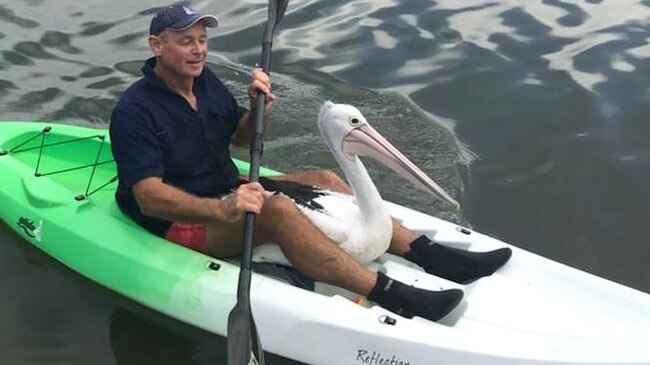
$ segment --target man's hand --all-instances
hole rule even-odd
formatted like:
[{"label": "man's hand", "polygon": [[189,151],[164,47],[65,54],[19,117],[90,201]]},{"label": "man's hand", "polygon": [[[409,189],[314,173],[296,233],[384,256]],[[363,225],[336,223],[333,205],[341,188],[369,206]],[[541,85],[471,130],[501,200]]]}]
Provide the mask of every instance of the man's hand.
[{"label": "man's hand", "polygon": [[241,220],[246,212],[252,212],[256,214],[260,214],[264,201],[264,188],[258,183],[248,183],[239,186],[236,190],[222,198],[221,202],[222,212],[221,220],[228,223],[232,223]]},{"label": "man's hand", "polygon": [[253,70],[250,84],[247,86],[247,93],[250,100],[250,110],[242,116],[238,122],[237,128],[231,137],[231,144],[238,146],[244,146],[251,143],[255,130],[255,115],[257,107],[258,90],[262,92],[265,96],[265,103],[263,119],[263,131],[267,130],[272,107],[271,106],[277,97],[271,92],[271,85],[270,78],[260,67]]},{"label": "man's hand", "polygon": [[250,84],[248,86],[247,91],[250,101],[251,110],[254,110],[257,104],[257,98],[258,90],[262,92],[265,96],[265,103],[267,107],[276,99],[275,95],[271,93],[271,83],[270,78],[261,68],[257,68],[253,70]]}]

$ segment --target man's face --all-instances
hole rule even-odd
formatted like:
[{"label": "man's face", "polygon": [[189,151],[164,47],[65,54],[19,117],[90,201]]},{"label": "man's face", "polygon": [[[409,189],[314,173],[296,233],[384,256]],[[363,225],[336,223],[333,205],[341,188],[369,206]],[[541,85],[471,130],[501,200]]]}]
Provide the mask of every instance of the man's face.
[{"label": "man's face", "polygon": [[198,77],[202,72],[208,49],[207,42],[206,27],[201,21],[184,31],[164,31],[157,37],[158,43],[154,42],[152,48],[158,58],[159,66],[178,77],[193,78]]}]

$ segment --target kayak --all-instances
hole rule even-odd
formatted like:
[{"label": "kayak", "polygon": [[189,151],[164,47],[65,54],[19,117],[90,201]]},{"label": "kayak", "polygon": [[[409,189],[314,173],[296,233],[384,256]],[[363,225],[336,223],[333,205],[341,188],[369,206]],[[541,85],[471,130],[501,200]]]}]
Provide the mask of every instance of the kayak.
[{"label": "kayak", "polygon": [[[419,318],[404,318],[342,289],[318,283],[313,291],[303,289],[276,277],[254,273],[251,286],[251,305],[263,348],[281,356],[312,364],[375,364],[650,364],[650,295],[545,258],[472,230],[386,201],[391,216],[409,228],[447,245],[480,251],[509,247],[514,251],[510,262],[495,274],[463,286],[429,274],[396,256],[386,253],[367,265],[405,283],[433,290],[459,288],[466,292],[463,302],[438,323]],[[139,227],[120,211],[114,201],[117,179],[107,130],[55,123],[0,121],[0,175],[4,184],[0,194],[0,217],[31,244],[80,274],[126,297],[182,322],[225,336],[228,316],[236,301],[239,268],[237,261],[216,259],[157,237]],[[247,174],[248,163],[235,160],[241,174]],[[281,173],[264,167],[261,176],[273,176]]]}]

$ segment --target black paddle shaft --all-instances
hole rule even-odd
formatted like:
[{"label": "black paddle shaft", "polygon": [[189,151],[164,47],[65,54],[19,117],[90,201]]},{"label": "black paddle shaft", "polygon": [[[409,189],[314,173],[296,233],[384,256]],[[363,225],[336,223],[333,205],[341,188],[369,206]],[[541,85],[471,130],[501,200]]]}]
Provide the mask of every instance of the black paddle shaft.
[{"label": "black paddle shaft", "polygon": [[[263,124],[265,103],[265,97],[259,89],[257,92],[257,102],[255,114],[254,134],[250,149],[250,165],[249,182],[258,182],[262,151]],[[286,8],[288,1],[275,1],[271,0],[269,7],[269,20],[266,26],[262,45],[261,66],[264,72],[270,75],[271,52],[273,33],[276,25],[280,20]],[[252,253],[252,246],[253,236],[256,214],[247,211],[245,221],[243,250],[242,255],[240,277],[240,284],[242,283],[241,278],[241,273],[247,271],[250,277]],[[247,293],[250,288],[250,280],[245,280],[248,287],[242,288],[241,285],[238,289],[238,297],[243,288]],[[275,5],[282,8],[276,9]]]},{"label": "black paddle shaft", "polygon": [[[252,363],[265,364],[263,351],[254,321],[250,305],[250,292],[253,237],[256,214],[247,211],[245,218],[244,237],[236,304],[230,313],[228,320],[228,365],[248,365]],[[259,172],[262,149],[263,122],[265,103],[265,97],[258,89],[255,116],[254,134],[250,149],[250,169],[249,180],[256,183],[259,179]],[[270,74],[271,52],[273,35],[275,27],[280,21],[287,7],[288,0],[270,0],[268,11],[268,20],[265,28],[262,46],[261,66],[265,73]]]}]

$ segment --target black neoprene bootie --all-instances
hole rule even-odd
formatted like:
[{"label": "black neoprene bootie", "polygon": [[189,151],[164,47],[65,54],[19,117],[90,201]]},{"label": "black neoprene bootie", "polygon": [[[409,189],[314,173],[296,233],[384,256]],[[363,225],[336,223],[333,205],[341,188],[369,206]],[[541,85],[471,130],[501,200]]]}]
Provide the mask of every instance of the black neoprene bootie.
[{"label": "black neoprene bootie", "polygon": [[423,235],[419,237],[410,244],[411,250],[404,255],[404,257],[420,266],[428,273],[462,284],[468,284],[482,277],[489,276],[504,265],[510,258],[512,254],[511,248],[501,248],[496,250],[485,252],[473,252],[446,246],[433,242],[427,237]]},{"label": "black neoprene bootie", "polygon": [[368,298],[388,310],[407,318],[418,316],[434,321],[438,321],[454,309],[459,304],[463,297],[463,291],[458,289],[453,289],[438,291],[431,291],[407,285],[393,279],[378,271],[376,284],[368,296]]}]

